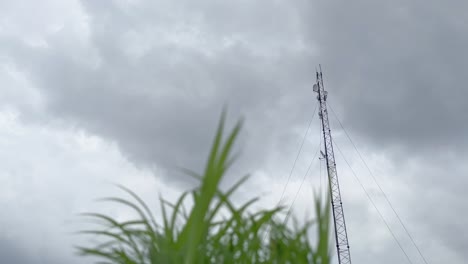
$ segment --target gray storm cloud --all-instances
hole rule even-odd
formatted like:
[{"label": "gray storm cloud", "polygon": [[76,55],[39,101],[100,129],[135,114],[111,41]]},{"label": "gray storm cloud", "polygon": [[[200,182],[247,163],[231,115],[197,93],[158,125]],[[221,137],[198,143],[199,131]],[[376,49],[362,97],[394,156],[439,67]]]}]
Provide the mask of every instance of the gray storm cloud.
[{"label": "gray storm cloud", "polygon": [[[50,1],[33,11],[21,11],[28,1],[17,4],[1,3],[0,38],[0,62],[3,68],[18,73],[41,99],[27,100],[17,93],[8,74],[0,74],[0,82],[6,89],[1,93],[0,102],[18,108],[24,122],[36,123],[61,122],[83,129],[116,143],[124,156],[135,164],[144,168],[163,167],[170,170],[179,166],[200,170],[222,107],[228,105],[230,117],[246,117],[239,171],[269,170],[278,172],[268,175],[275,181],[287,171],[316,103],[311,87],[315,79],[315,66],[323,63],[325,85],[330,93],[330,102],[349,132],[366,153],[386,156],[394,168],[386,179],[389,189],[399,193],[391,197],[415,231],[426,239],[422,242],[426,253],[440,243],[444,244],[442,255],[432,263],[443,263],[444,258],[456,261],[468,257],[464,249],[468,246],[466,237],[451,238],[463,231],[468,216],[462,214],[455,222],[443,217],[463,210],[466,196],[460,186],[467,186],[467,169],[462,163],[467,157],[465,136],[468,130],[465,78],[467,66],[468,22],[464,12],[468,7],[463,1],[395,1],[383,3],[362,0],[349,2],[303,1],[247,1],[225,2],[205,0],[201,1],[86,1],[63,3]],[[361,201],[350,201],[346,211],[356,219],[368,207],[358,208]],[[184,185],[187,178],[180,175],[175,177],[162,174],[165,182]],[[334,122],[338,143],[346,139],[338,125]],[[387,241],[373,251],[385,256]],[[371,245],[370,241],[361,241],[358,245]],[[343,177],[350,176],[343,165]],[[317,121],[311,129],[318,132]],[[386,259],[394,262],[400,259],[396,257]]]}]

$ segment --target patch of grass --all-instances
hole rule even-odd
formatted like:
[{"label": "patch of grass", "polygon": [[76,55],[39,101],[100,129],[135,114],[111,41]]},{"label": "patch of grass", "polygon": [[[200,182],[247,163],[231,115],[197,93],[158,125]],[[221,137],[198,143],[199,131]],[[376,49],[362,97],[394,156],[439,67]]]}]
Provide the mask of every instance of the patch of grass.
[{"label": "patch of grass", "polygon": [[[139,216],[129,221],[118,221],[106,215],[97,213],[87,213],[82,215],[99,221],[96,229],[80,231],[80,233],[101,239],[102,243],[95,243],[91,246],[77,246],[79,255],[96,257],[103,263],[141,264],[168,263],[172,264],[219,263],[305,263],[330,264],[329,236],[330,232],[330,207],[327,201],[324,206],[318,197],[314,198],[316,219],[301,226],[297,224],[292,227],[285,221],[278,220],[286,213],[284,207],[278,206],[269,210],[250,211],[251,206],[259,199],[254,198],[239,206],[235,206],[231,199],[232,195],[249,177],[244,177],[226,191],[220,191],[219,185],[229,167],[233,164],[232,149],[241,128],[241,121],[228,133],[227,138],[223,140],[225,125],[225,116],[223,112],[203,175],[187,172],[200,180],[200,185],[195,189],[184,193],[173,203],[160,199],[162,215],[160,223],[156,221],[154,215],[144,201],[137,194],[120,185],[122,190],[130,195],[131,199],[124,199],[116,197],[102,199],[129,208]],[[309,238],[312,226],[316,226],[316,240],[313,246]],[[193,203],[190,212],[186,213],[184,205],[188,199],[192,199]]]}]

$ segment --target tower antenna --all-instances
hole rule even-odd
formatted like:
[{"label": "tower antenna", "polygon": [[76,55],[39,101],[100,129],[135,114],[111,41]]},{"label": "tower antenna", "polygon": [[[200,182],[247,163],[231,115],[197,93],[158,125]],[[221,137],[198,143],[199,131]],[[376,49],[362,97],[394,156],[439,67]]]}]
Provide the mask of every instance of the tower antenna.
[{"label": "tower antenna", "polygon": [[324,154],[326,162],[328,175],[329,186],[334,224],[336,246],[338,259],[338,264],[351,264],[350,248],[349,245],[341,196],[335,160],[332,139],[326,102],[328,93],[324,88],[323,82],[321,65],[319,65],[319,71],[316,71],[316,83],[313,87],[313,91],[318,94],[317,98],[319,102],[319,116],[321,120],[322,129],[324,141]]}]

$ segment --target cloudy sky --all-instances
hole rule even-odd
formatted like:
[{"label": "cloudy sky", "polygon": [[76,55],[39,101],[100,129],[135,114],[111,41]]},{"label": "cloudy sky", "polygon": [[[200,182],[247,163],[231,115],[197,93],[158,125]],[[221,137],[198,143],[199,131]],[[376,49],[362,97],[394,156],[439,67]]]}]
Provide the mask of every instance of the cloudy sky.
[{"label": "cloudy sky", "polygon": [[[179,166],[201,171],[223,104],[229,107],[229,125],[244,116],[245,124],[238,147],[244,153],[226,180],[226,185],[248,171],[254,175],[238,197],[263,195],[262,206],[272,206],[277,203],[286,183],[310,120],[312,124],[285,193],[286,201],[292,202],[310,162],[312,167],[295,203],[296,212],[311,211],[312,188],[320,189],[320,161],[313,156],[320,141],[318,117],[312,115],[317,104],[312,90],[316,66],[321,62],[330,103],[429,263],[462,263],[468,258],[467,207],[468,165],[464,162],[467,158],[468,110],[466,80],[468,65],[468,3],[464,1],[391,1],[251,0],[229,1],[201,0],[132,0],[98,1],[51,0],[35,1],[0,1],[0,259],[2,263],[88,263],[74,256],[72,245],[81,240],[72,234],[80,227],[79,212],[96,209],[116,215],[125,215],[118,209],[95,204],[92,199],[118,193],[111,184],[123,183],[150,201],[156,201],[159,192],[169,199],[195,183],[178,171]],[[331,116],[333,137],[347,160],[336,153],[353,263],[408,263],[346,163],[348,161],[375,202],[413,263],[424,263],[408,238],[335,118]]]}]

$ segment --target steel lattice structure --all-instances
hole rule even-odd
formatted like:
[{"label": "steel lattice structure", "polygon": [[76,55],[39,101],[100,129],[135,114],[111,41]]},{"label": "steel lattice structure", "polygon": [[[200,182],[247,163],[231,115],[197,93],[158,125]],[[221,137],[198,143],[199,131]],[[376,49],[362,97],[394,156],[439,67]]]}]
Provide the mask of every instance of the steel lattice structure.
[{"label": "steel lattice structure", "polygon": [[351,264],[351,259],[350,252],[345,221],[337,172],[334,154],[331,132],[330,128],[326,102],[327,98],[327,92],[324,88],[321,68],[320,72],[316,72],[317,81],[313,90],[318,94],[317,98],[320,105],[320,110],[319,115],[321,120],[324,143],[324,154],[328,173],[329,187],[331,198],[332,210],[334,223],[338,262],[340,264]]}]

